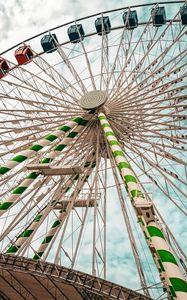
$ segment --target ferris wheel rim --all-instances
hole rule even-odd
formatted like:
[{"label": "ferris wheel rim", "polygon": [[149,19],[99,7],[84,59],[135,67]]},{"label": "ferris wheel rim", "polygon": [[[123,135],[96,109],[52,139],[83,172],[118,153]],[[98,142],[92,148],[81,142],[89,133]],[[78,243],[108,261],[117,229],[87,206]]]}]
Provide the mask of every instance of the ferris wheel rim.
[{"label": "ferris wheel rim", "polygon": [[[110,10],[103,11],[95,14],[87,15],[89,16],[79,18],[60,25],[53,27],[38,34],[24,40],[12,46],[6,50],[0,53],[0,57],[1,56],[5,54],[11,50],[15,49],[15,48],[24,44],[34,39],[34,38],[42,36],[42,35],[50,32],[51,31],[61,28],[65,26],[70,25],[83,20],[88,19],[92,17],[101,15],[109,13],[118,11],[122,11],[130,8],[136,8],[162,4],[175,4],[179,3],[183,4],[187,1],[185,0],[174,0],[172,1],[162,1],[149,3],[145,3],[137,5],[132,5],[118,8]],[[124,26],[119,26],[121,27],[112,27],[111,30],[114,30],[124,28]],[[69,44],[72,42],[68,41],[58,45],[60,45],[60,46],[64,45]],[[87,37],[98,34],[95,32],[88,35],[85,35],[85,37]],[[139,25],[144,25],[147,23],[139,23]],[[38,55],[44,54],[44,52],[42,52]],[[167,20],[167,22],[170,22],[172,20]]]}]

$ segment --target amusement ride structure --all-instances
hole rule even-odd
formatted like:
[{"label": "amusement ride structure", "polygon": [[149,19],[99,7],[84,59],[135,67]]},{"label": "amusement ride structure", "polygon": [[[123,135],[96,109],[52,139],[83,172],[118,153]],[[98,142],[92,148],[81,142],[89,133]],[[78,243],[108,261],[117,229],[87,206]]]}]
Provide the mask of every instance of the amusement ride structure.
[{"label": "amusement ride structure", "polygon": [[61,25],[28,39],[0,54],[0,158],[0,187],[1,191],[0,212],[0,299],[7,300],[44,300],[60,299],[64,300],[139,299],[172,299],[187,300],[185,241],[187,183],[187,95],[186,91],[187,49],[187,1],[166,1],[132,6],[100,13]]}]

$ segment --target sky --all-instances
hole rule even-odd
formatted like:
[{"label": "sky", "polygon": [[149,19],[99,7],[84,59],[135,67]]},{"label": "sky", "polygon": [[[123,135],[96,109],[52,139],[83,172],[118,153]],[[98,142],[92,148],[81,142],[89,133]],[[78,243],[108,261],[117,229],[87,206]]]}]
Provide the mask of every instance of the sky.
[{"label": "sky", "polygon": [[148,3],[151,1],[145,0],[140,0],[136,1],[132,0],[111,0],[107,1],[93,0],[95,1],[75,0],[31,0],[33,1],[26,0],[0,0],[0,48],[0,53],[13,45],[38,33],[48,29],[75,19],[106,10],[136,4]]},{"label": "sky", "polygon": [[[10,0],[0,0],[0,53],[12,46],[28,38],[48,29],[73,20],[79,18],[99,12],[120,7],[137,4],[149,3],[152,1],[146,0],[110,0],[106,1],[96,0],[93,1],[79,0]],[[123,276],[126,271],[125,268],[120,269],[121,260],[123,259],[122,255],[118,255],[118,261],[110,261],[111,265],[113,264],[112,268],[118,270],[118,276]],[[124,251],[124,246],[115,240],[113,244],[114,248],[110,251],[121,253],[122,247]],[[133,277],[133,267],[126,276]],[[116,215],[115,230],[121,230],[117,226],[117,213]],[[120,278],[115,277],[115,281],[120,282]],[[180,219],[177,219],[178,225],[180,225]],[[113,238],[116,238],[115,234]],[[128,249],[126,249],[127,253]]]}]

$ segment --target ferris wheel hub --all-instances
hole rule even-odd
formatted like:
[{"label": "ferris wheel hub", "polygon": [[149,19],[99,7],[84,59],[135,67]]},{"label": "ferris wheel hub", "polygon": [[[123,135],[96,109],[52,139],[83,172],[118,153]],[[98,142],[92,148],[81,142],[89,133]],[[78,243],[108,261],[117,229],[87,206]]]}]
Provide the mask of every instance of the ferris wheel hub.
[{"label": "ferris wheel hub", "polygon": [[80,106],[84,109],[86,110],[95,109],[102,106],[105,103],[107,99],[107,92],[105,91],[99,90],[96,90],[89,92],[82,96],[79,102]]}]

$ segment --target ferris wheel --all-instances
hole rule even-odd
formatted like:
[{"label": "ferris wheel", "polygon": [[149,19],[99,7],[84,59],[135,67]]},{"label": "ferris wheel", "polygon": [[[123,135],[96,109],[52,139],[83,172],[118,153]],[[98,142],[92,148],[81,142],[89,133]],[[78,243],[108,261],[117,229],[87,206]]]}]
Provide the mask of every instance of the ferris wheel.
[{"label": "ferris wheel", "polygon": [[98,299],[187,299],[187,274],[185,248],[186,242],[187,152],[187,95],[186,91],[187,41],[187,1],[166,1],[117,9],[97,14],[58,26],[22,42],[2,53],[0,60],[0,187],[1,191],[0,214],[0,299]]}]

